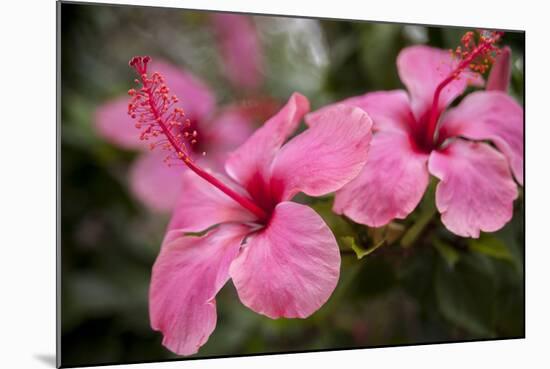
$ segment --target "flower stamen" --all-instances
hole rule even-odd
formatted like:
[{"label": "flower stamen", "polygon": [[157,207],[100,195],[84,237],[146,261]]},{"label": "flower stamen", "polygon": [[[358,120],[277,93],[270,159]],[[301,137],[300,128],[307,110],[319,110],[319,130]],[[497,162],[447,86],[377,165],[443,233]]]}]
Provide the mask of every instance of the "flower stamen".
[{"label": "flower stamen", "polygon": [[476,42],[476,34],[470,31],[465,33],[461,39],[461,45],[454,50],[450,51],[454,59],[459,61],[458,65],[449,74],[436,88],[434,94],[428,120],[427,137],[429,143],[433,143],[437,139],[436,135],[437,123],[439,112],[439,100],[441,93],[446,86],[453,81],[458,80],[463,72],[468,69],[474,72],[482,74],[485,73],[500,52],[496,44],[502,36],[504,32],[496,31],[480,31]]},{"label": "flower stamen", "polygon": [[[182,162],[194,172],[227,195],[262,220],[267,219],[267,214],[263,209],[246,197],[236,192],[196,164],[189,154],[191,147],[198,143],[198,132],[192,128],[190,120],[186,117],[183,109],[173,106],[179,101],[175,95],[170,95],[170,91],[165,82],[164,77],[156,71],[150,77],[147,72],[147,66],[151,59],[149,56],[135,56],[130,60],[129,64],[137,73],[139,77],[135,82],[142,87],[138,89],[131,89],[127,92],[131,98],[128,108],[128,113],[132,118],[137,120],[136,128],[141,129],[140,140],[158,139],[150,145],[151,150],[159,147],[172,152],[176,159]],[[171,157],[170,155],[164,160],[168,164]]]}]

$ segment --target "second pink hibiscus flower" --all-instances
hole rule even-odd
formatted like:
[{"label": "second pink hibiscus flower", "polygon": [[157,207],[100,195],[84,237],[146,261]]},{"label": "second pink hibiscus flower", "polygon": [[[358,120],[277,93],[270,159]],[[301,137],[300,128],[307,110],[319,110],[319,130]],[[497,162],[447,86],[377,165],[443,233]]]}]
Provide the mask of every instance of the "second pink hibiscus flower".
[{"label": "second pink hibiscus flower", "polygon": [[[413,46],[402,50],[397,59],[398,73],[409,92],[399,90],[375,92],[347,99],[340,103],[362,108],[372,117],[375,131],[367,163],[361,174],[336,194],[334,210],[349,217],[355,221],[373,227],[380,227],[395,219],[404,219],[415,209],[426,191],[431,173],[440,180],[436,190],[436,202],[443,224],[455,234],[466,237],[478,237],[481,231],[490,232],[498,230],[512,218],[513,203],[518,194],[514,176],[519,183],[523,184],[523,108],[502,90],[507,87],[508,66],[499,64],[490,82],[490,91],[480,91],[469,94],[456,107],[446,110],[453,100],[463,93],[468,84],[480,85],[482,80],[477,71],[483,71],[486,66],[474,64],[476,60],[489,58],[501,34],[484,32],[478,44],[474,44],[473,34],[469,33],[464,37],[460,60],[454,59],[449,52],[425,46]],[[324,108],[305,117],[309,124],[314,124],[317,115],[324,113]],[[503,63],[509,62],[509,50],[504,49]]]}]

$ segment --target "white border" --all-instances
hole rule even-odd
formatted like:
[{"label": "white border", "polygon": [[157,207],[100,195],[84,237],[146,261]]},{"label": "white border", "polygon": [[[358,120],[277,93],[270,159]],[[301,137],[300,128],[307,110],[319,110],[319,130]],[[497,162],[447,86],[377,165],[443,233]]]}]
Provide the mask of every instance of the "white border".
[{"label": "white border", "polygon": [[[108,2],[235,11],[418,23],[493,27],[527,30],[526,82],[527,114],[527,198],[527,338],[523,340],[438,345],[255,357],[116,366],[120,368],[230,368],[333,367],[345,365],[349,367],[464,368],[496,367],[509,368],[528,366],[544,367],[548,360],[545,353],[549,324],[550,307],[548,293],[549,270],[548,213],[550,187],[548,169],[550,126],[547,110],[549,80],[548,27],[544,2],[512,2],[479,0],[445,1],[375,1],[338,0],[333,2],[282,0],[266,2],[252,2],[243,0],[149,1],[128,0]],[[53,367],[51,358],[55,351],[55,5],[53,1],[37,1],[3,2],[0,21],[1,53],[0,115],[3,138],[0,142],[0,199],[2,265],[0,269],[2,286],[1,319],[2,354],[0,360],[3,368]]]}]

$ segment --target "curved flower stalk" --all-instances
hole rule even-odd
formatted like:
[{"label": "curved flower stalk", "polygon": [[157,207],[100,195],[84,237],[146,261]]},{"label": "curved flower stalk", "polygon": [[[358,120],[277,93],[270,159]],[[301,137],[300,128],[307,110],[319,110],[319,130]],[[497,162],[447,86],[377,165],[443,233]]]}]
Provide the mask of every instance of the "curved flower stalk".
[{"label": "curved flower stalk", "polygon": [[[340,103],[362,108],[372,117],[375,131],[367,163],[361,174],[336,194],[334,211],[347,216],[357,222],[378,228],[395,219],[404,219],[416,208],[427,188],[430,174],[440,179],[436,191],[436,202],[443,224],[452,232],[463,237],[479,237],[480,231],[491,232],[500,229],[512,218],[513,203],[518,194],[514,179],[523,184],[523,108],[506,93],[509,76],[510,51],[506,48],[502,53],[495,45],[502,33],[482,32],[477,40],[471,31],[462,38],[462,46],[451,52],[424,46],[414,46],[403,49],[396,60],[400,78],[408,90],[378,91],[347,99]],[[480,74],[486,71],[496,55],[497,61],[490,76],[488,90],[470,93],[456,107],[448,108],[451,103],[462,94],[468,85],[480,86],[483,82]],[[329,106],[305,117],[311,127]]]},{"label": "curved flower stalk", "polygon": [[[195,76],[165,61],[155,61],[148,67],[162,74],[171,85],[173,94],[182,99],[181,104],[190,122],[190,132],[198,138],[190,148],[189,155],[202,165],[214,169],[221,169],[227,153],[243,143],[253,130],[253,119],[246,106],[235,106],[216,107],[214,94],[204,83]],[[139,200],[152,210],[166,212],[172,209],[182,188],[185,169],[180,165],[167,165],[162,161],[164,157],[155,151],[151,151],[148,145],[136,135],[133,122],[127,114],[128,106],[128,98],[123,96],[98,107],[95,118],[95,125],[98,132],[112,143],[126,149],[139,150],[143,152],[133,164],[129,174],[130,189]]]},{"label": "curved flower stalk", "polygon": [[338,281],[340,268],[340,254],[334,235],[319,215],[310,207],[291,201],[299,191],[311,196],[319,196],[338,190],[360,173],[366,162],[372,124],[370,117],[361,109],[342,105],[333,107],[316,116],[314,125],[285,143],[309,109],[309,100],[297,93],[293,94],[285,106],[252,135],[245,143],[229,155],[225,165],[226,175],[205,171],[189,154],[193,138],[183,110],[174,107],[178,99],[170,95],[162,74],[147,74],[148,57],[136,57],[130,62],[140,77],[142,88],[128,91],[133,99],[129,106],[129,115],[136,119],[144,140],[161,139],[155,145],[168,151],[171,158],[180,161],[190,169],[184,173],[186,186],[175,209],[152,273],[149,296],[150,318],[153,329],[163,332],[163,344],[176,354],[187,355],[195,353],[208,339],[216,324],[216,294],[228,280],[232,279],[242,303],[252,310],[271,318],[306,318],[322,306],[331,295]]}]

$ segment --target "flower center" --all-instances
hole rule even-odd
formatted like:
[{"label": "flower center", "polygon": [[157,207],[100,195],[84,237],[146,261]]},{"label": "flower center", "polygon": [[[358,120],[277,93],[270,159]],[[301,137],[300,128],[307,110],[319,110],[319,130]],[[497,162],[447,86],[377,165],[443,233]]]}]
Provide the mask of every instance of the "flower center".
[{"label": "flower center", "polygon": [[456,68],[451,71],[448,76],[439,83],[435,89],[431,107],[426,118],[427,122],[425,133],[426,134],[424,144],[432,148],[438,144],[437,129],[438,120],[440,116],[439,105],[439,99],[444,88],[454,81],[459,79],[462,73],[466,70],[482,74],[486,72],[490,65],[494,62],[495,54],[499,54],[500,50],[497,48],[496,43],[502,36],[504,32],[488,31],[481,31],[477,33],[471,32],[466,32],[461,40],[461,45],[451,52],[453,59],[458,60]]},{"label": "flower center", "polygon": [[181,161],[195,173],[220,190],[261,220],[268,218],[266,212],[254,202],[233,190],[208,172],[201,168],[192,160],[190,153],[195,151],[194,146],[198,144],[199,138],[198,131],[193,126],[193,122],[185,116],[183,109],[174,106],[178,101],[178,97],[169,94],[169,90],[162,75],[156,72],[149,76],[147,72],[147,66],[151,59],[149,56],[136,56],[130,60],[129,64],[137,73],[139,77],[135,82],[142,86],[137,90],[132,88],[127,92],[131,97],[131,101],[128,106],[128,113],[132,118],[137,120],[135,128],[142,129],[140,139],[144,140],[157,139],[151,145],[151,149],[159,147],[170,152],[166,160],[175,159]]}]

